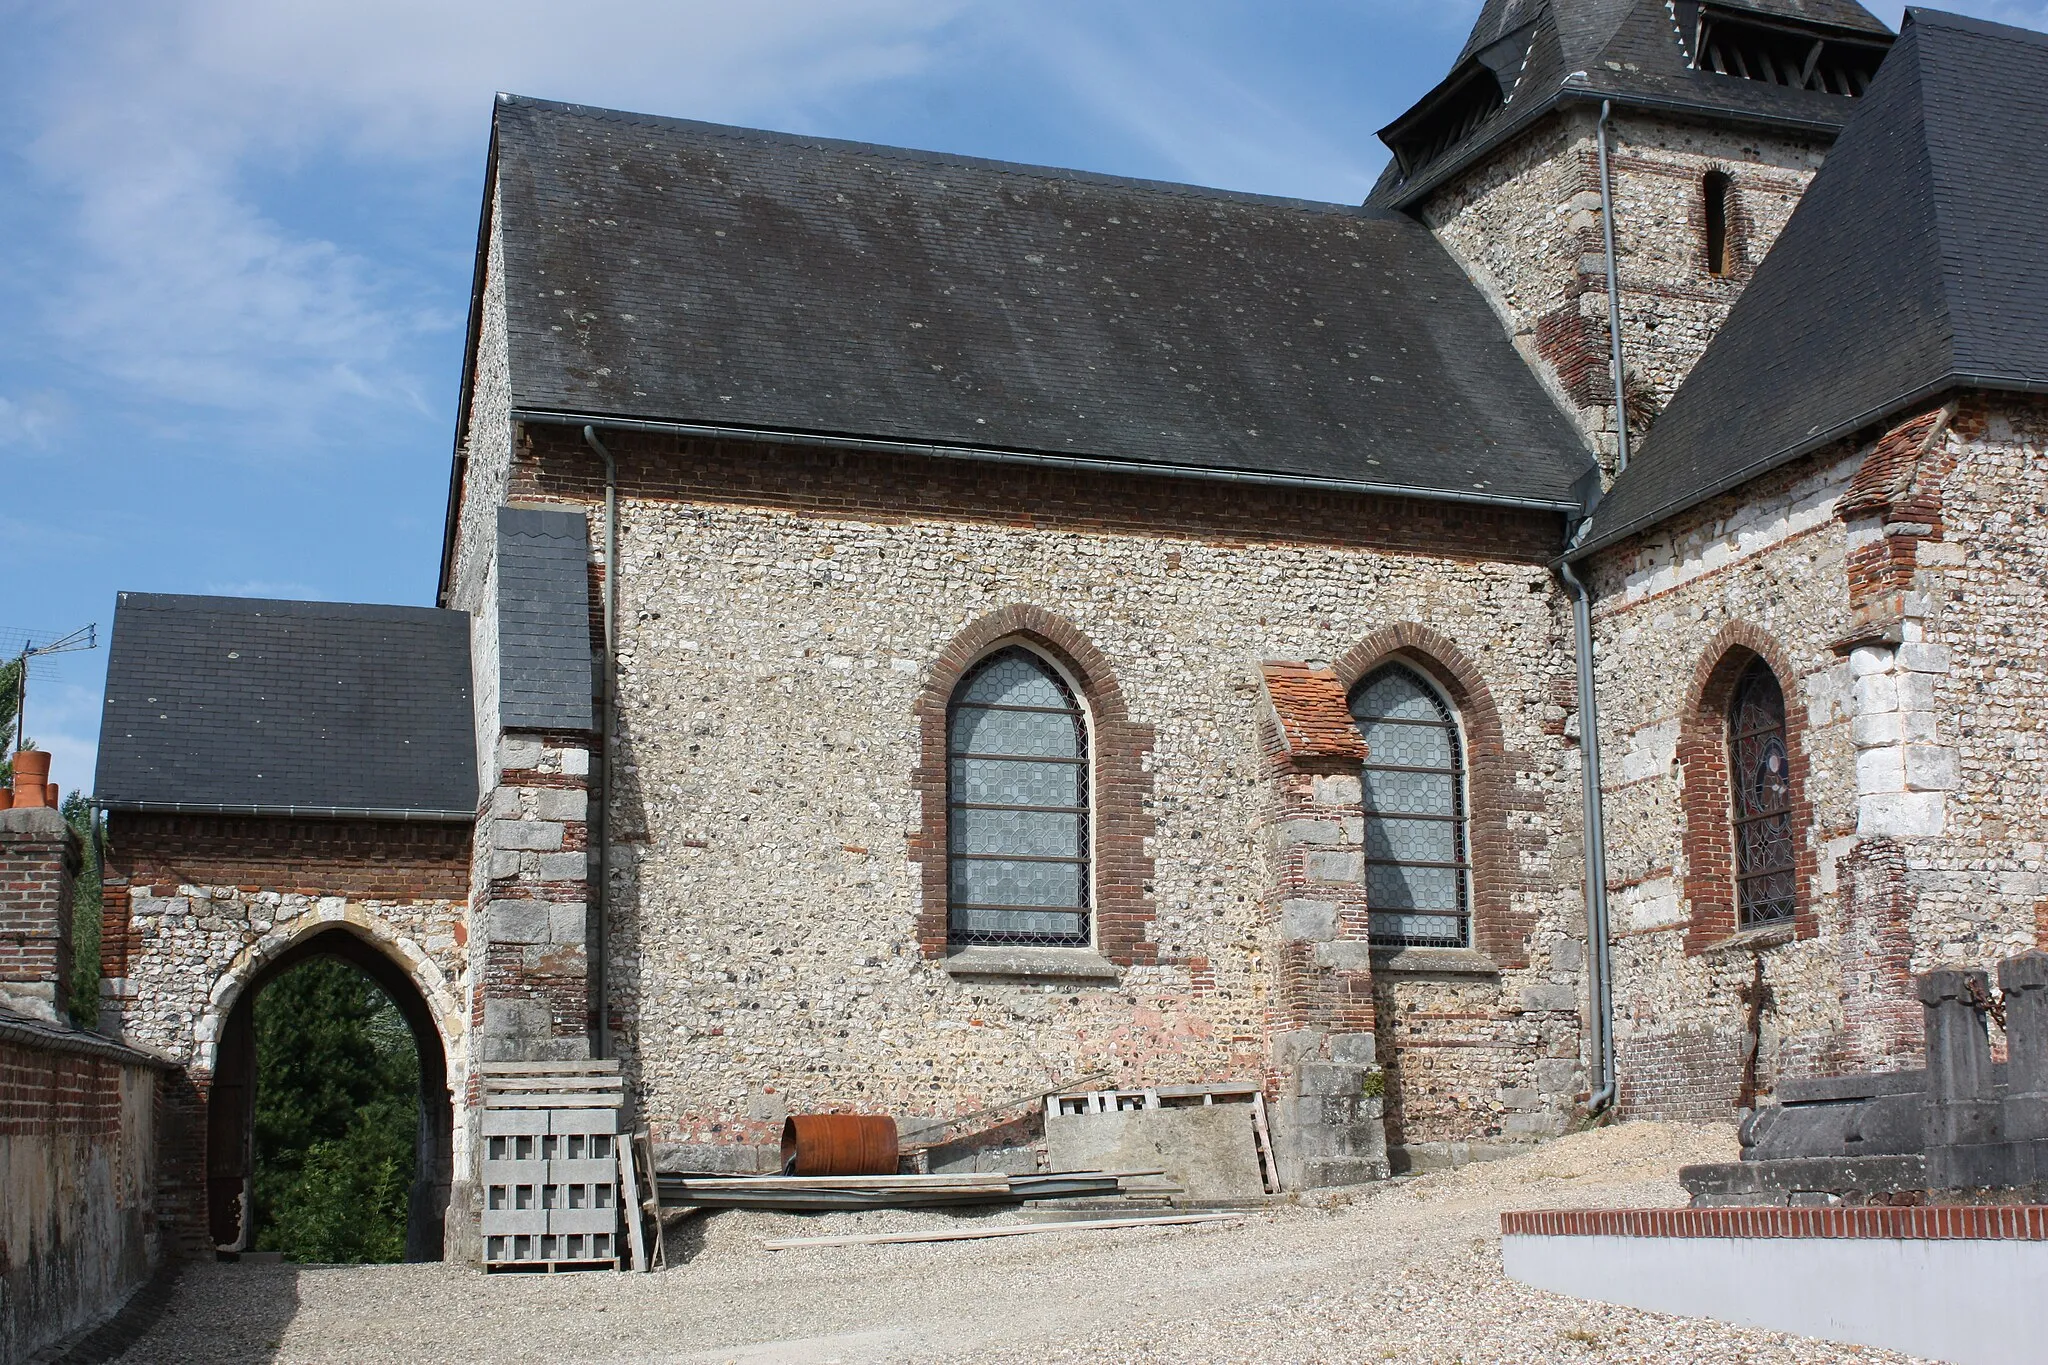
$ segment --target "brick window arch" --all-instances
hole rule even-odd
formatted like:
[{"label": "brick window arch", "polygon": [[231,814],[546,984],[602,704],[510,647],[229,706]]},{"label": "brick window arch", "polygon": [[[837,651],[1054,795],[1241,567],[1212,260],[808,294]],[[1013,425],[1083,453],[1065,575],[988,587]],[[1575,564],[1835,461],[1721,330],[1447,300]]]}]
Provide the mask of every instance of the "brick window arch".
[{"label": "brick window arch", "polygon": [[920,731],[920,760],[914,776],[921,803],[921,829],[910,841],[912,858],[920,864],[919,942],[927,956],[942,956],[954,942],[951,921],[955,806],[951,778],[952,721],[962,685],[991,661],[1014,651],[1047,667],[1074,696],[1089,747],[1087,868],[1092,939],[1094,949],[1121,966],[1156,962],[1156,945],[1146,940],[1155,914],[1152,898],[1152,862],[1144,848],[1155,827],[1148,801],[1152,781],[1144,766],[1155,739],[1152,727],[1131,721],[1122,692],[1107,658],[1070,621],[1035,606],[1013,605],[980,618],[958,633],[936,656],[914,703]]},{"label": "brick window arch", "polygon": [[1502,967],[1523,966],[1528,962],[1528,938],[1535,925],[1535,912],[1517,906],[1517,897],[1539,889],[1522,870],[1522,851],[1541,845],[1533,830],[1525,835],[1511,827],[1511,812],[1541,809],[1541,799],[1518,792],[1509,777],[1517,757],[1506,750],[1500,716],[1480,671],[1456,644],[1440,633],[1417,623],[1399,623],[1376,631],[1331,664],[1348,695],[1386,664],[1399,663],[1427,680],[1455,714],[1463,743],[1466,848],[1463,853],[1469,866],[1469,944]]},{"label": "brick window arch", "polygon": [[1809,888],[1816,861],[1810,845],[1811,811],[1806,796],[1805,716],[1786,693],[1785,680],[1795,677],[1775,639],[1753,625],[1740,621],[1726,625],[1701,655],[1683,715],[1678,749],[1686,861],[1685,892],[1691,910],[1685,948],[1693,954],[1734,933],[1784,924],[1805,938],[1818,931]]}]

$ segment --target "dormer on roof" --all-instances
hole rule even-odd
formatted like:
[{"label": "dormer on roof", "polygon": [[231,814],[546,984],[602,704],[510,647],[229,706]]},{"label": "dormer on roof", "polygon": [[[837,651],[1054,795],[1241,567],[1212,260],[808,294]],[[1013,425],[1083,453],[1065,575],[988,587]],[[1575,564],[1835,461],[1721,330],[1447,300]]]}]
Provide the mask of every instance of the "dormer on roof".
[{"label": "dormer on roof", "polygon": [[1695,70],[1840,96],[1859,97],[1866,91],[1889,47],[1889,36],[1874,35],[1862,28],[1762,12],[1755,9],[1690,0],[1677,0],[1673,7],[1679,39]]},{"label": "dormer on roof", "polygon": [[1403,175],[1413,175],[1495,118],[1509,103],[1528,57],[1533,24],[1524,24],[1461,60],[1449,76],[1405,114],[1377,134],[1392,151]]}]

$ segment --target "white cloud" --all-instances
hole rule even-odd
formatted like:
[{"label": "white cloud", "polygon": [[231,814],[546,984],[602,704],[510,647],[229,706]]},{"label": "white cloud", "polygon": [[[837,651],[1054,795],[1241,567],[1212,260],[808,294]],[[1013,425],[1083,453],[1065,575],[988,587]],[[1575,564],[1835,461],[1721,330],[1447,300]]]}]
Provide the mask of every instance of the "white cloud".
[{"label": "white cloud", "polygon": [[0,447],[47,447],[49,436],[62,420],[67,408],[61,395],[47,392],[32,392],[12,398],[0,394]]},{"label": "white cloud", "polygon": [[[116,24],[98,7],[80,7],[54,36],[52,57],[17,95],[37,126],[27,159],[73,224],[44,248],[57,279],[40,291],[41,325],[63,356],[153,409],[155,424],[229,414],[261,450],[317,443],[338,414],[433,413],[446,394],[422,395],[412,347],[461,327],[463,299],[437,296],[402,263],[371,258],[265,208],[293,197],[269,184],[302,173],[330,181],[305,188],[309,202],[331,204],[337,175],[380,176],[391,200],[415,191],[445,202],[450,184],[475,184],[493,90],[502,89],[719,117],[799,121],[806,106],[850,85],[911,72],[925,58],[919,40],[954,7],[911,0],[558,4],[532,0],[326,0],[292,5],[256,0],[192,0],[180,5],[123,8]],[[0,408],[0,443],[42,429],[18,400]]]}]

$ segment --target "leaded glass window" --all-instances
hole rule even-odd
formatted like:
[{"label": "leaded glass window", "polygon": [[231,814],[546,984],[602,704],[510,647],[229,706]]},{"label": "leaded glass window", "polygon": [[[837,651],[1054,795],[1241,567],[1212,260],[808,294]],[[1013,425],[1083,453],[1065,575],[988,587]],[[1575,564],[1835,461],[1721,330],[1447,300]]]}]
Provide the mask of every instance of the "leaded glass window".
[{"label": "leaded glass window", "polygon": [[1351,710],[1368,748],[1362,772],[1366,893],[1371,943],[1389,946],[1465,947],[1470,945],[1470,874],[1462,749],[1455,717],[1439,693],[1408,666],[1390,663],[1365,679],[1352,694]]},{"label": "leaded glass window", "polygon": [[1777,679],[1762,659],[1757,659],[1739,680],[1730,714],[1730,749],[1739,923],[1745,927],[1789,920],[1794,916],[1796,879],[1784,697]]},{"label": "leaded glass window", "polygon": [[1081,945],[1089,942],[1088,751],[1085,717],[1065,681],[1048,663],[1023,647],[1011,647],[991,655],[967,675],[953,696],[948,723],[949,918],[952,942]]}]

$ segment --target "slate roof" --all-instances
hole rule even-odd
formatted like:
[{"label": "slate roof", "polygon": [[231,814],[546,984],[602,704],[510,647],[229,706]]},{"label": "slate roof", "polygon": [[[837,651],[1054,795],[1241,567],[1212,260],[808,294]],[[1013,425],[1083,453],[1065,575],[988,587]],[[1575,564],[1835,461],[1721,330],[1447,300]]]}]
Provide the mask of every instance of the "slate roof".
[{"label": "slate roof", "polygon": [[[1691,26],[1682,34],[1677,10],[1697,15],[1696,0],[1682,7],[1660,0],[1487,0],[1451,74],[1416,109],[1481,65],[1493,69],[1507,98],[1504,108],[1452,147],[1410,173],[1393,161],[1368,197],[1367,204],[1405,210],[1564,103],[1613,100],[1616,105],[1803,129],[1830,137],[1848,118],[1859,101],[1848,96],[1772,84],[1693,67]],[[1854,0],[1743,0],[1710,8],[1826,26],[1841,36],[1888,40],[1891,30]],[[1399,119],[1380,134],[1384,139],[1402,124]]]},{"label": "slate roof", "polygon": [[1422,227],[1383,212],[687,122],[501,95],[497,106],[494,151],[504,246],[513,405],[522,415],[638,419],[927,443],[940,449],[1023,452],[1355,482],[1450,495],[1569,504],[1591,461],[1577,432],[1549,400],[1478,291]]},{"label": "slate roof", "polygon": [[112,635],[94,795],[109,808],[271,813],[408,815],[419,818],[470,819],[478,799],[467,613],[433,609],[126,592],[119,594]]},{"label": "slate roof", "polygon": [[1903,34],[1821,170],[1719,332],[1597,510],[1577,558],[1830,442],[1885,421],[1956,387],[2048,392],[2048,35],[1927,10],[1910,10]]},{"label": "slate roof", "polygon": [[504,729],[589,730],[594,728],[588,533],[586,518],[575,510],[498,508],[498,566],[499,717]]}]

